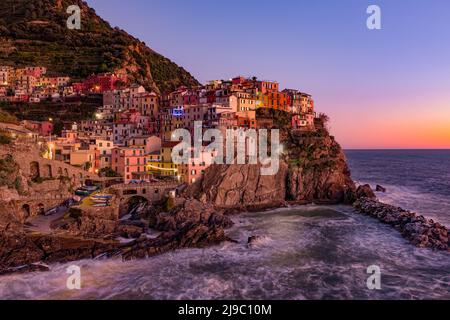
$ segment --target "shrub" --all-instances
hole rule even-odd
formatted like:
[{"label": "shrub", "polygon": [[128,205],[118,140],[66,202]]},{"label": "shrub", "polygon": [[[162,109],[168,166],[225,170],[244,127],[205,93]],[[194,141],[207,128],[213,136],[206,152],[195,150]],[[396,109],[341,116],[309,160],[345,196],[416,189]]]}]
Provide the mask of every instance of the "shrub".
[{"label": "shrub", "polygon": [[13,139],[12,138],[8,133],[4,132],[0,132],[0,144],[3,145],[7,145],[11,143]]}]

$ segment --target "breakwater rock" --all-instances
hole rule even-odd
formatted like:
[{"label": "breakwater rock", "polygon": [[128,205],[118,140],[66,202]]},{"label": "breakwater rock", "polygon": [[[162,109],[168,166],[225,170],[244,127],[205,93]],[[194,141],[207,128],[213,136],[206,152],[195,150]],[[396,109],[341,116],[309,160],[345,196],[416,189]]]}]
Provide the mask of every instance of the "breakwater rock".
[{"label": "breakwater rock", "polygon": [[441,224],[416,213],[397,207],[379,202],[373,199],[365,198],[359,198],[353,205],[357,212],[375,218],[384,223],[392,226],[400,232],[402,236],[418,247],[449,251],[450,253],[450,243],[449,232],[447,228]]}]

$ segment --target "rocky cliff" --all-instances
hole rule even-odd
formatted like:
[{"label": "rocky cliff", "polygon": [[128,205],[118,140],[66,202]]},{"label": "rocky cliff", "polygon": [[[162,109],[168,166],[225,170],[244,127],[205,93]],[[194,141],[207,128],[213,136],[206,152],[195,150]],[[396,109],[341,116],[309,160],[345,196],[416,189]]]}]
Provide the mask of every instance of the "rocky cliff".
[{"label": "rocky cliff", "polygon": [[203,179],[189,188],[186,194],[200,200],[204,203],[210,202],[219,208],[256,209],[267,207],[277,207],[287,202],[302,203],[352,203],[355,198],[355,185],[351,178],[344,153],[339,145],[326,129],[319,129],[312,132],[292,132],[286,128],[282,130],[281,134],[285,148],[278,172],[271,176],[264,176],[260,174],[260,165],[215,165],[208,168]]}]

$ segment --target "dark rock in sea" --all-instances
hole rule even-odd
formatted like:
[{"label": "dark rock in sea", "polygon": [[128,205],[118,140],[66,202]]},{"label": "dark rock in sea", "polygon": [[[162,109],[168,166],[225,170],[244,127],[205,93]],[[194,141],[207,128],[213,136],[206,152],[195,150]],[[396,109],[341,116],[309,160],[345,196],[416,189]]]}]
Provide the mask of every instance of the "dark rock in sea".
[{"label": "dark rock in sea", "polygon": [[204,204],[197,200],[193,199],[182,199],[182,204],[176,207],[167,213],[161,213],[157,214],[156,219],[157,221],[154,227],[156,230],[163,231],[172,231],[181,229],[184,225],[193,223],[207,225],[211,227],[215,227],[226,228],[230,227],[234,224],[229,217],[224,214],[223,210],[215,209],[213,205],[208,203]]},{"label": "dark rock in sea", "polygon": [[138,259],[152,256],[177,249],[182,248],[195,247],[199,248],[219,244],[225,241],[234,241],[227,237],[223,228],[212,227],[204,224],[188,223],[181,228],[173,231],[165,232],[155,239],[148,239],[142,238],[135,241],[128,246],[124,247],[115,254],[121,256],[125,260]]},{"label": "dark rock in sea", "polygon": [[131,239],[135,239],[140,237],[144,231],[144,228],[134,225],[130,224],[127,224],[123,225],[119,225],[116,231],[117,235],[126,238]]},{"label": "dark rock in sea", "polygon": [[387,190],[387,189],[380,185],[378,185],[377,184],[376,189],[377,192],[381,192],[385,193]]},{"label": "dark rock in sea", "polygon": [[448,229],[442,225],[424,217],[398,207],[391,206],[366,197],[362,197],[354,203],[354,208],[360,213],[376,218],[382,222],[391,225],[402,234],[402,236],[418,247],[429,248],[436,250],[450,251],[450,241]]},{"label": "dark rock in sea", "polygon": [[367,185],[362,185],[358,187],[356,191],[356,195],[357,199],[363,198],[372,199],[376,199],[376,197],[370,185],[366,184]]},{"label": "dark rock in sea", "polygon": [[92,259],[106,252],[112,251],[120,247],[118,243],[114,241],[96,240],[73,237],[69,237],[66,235],[41,235],[29,234],[21,232],[2,232],[0,235],[0,270],[12,270],[19,267],[41,262],[46,263],[61,263],[84,259]]},{"label": "dark rock in sea", "polygon": [[248,240],[247,244],[249,248],[250,248],[257,244],[257,242],[261,241],[264,238],[260,236],[252,236],[248,238]]},{"label": "dark rock in sea", "polygon": [[[203,247],[218,244],[225,241],[234,241],[226,236],[224,229],[232,226],[233,224],[230,218],[224,214],[223,210],[217,210],[210,204],[204,204],[197,200],[193,199],[186,199],[180,198],[177,206],[168,212],[163,211],[159,212],[154,211],[146,217],[151,217],[150,226],[159,231],[164,231],[155,239],[149,239],[142,237],[128,244],[124,245],[118,250],[109,253],[109,255],[122,256],[124,260],[144,258],[180,248],[195,247]],[[129,226],[118,226],[122,229],[124,235],[133,230]],[[145,212],[144,208],[141,212]]]}]

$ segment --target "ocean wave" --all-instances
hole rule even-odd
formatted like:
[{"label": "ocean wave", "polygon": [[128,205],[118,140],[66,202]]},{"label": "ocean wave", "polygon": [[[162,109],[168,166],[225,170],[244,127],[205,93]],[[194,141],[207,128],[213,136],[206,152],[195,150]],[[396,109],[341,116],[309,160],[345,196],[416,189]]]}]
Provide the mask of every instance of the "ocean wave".
[{"label": "ocean wave", "polygon": [[[142,260],[124,261],[119,259],[82,261],[66,264],[51,265],[51,272],[4,276],[0,282],[0,299],[240,299],[450,299],[449,282],[450,256],[446,253],[440,253],[413,247],[393,229],[365,216],[356,215],[350,206],[311,206],[265,212],[261,214],[251,213],[233,217],[236,223],[227,233],[239,243],[225,243],[210,248],[180,250]],[[82,290],[68,290],[66,286],[67,277],[66,268],[73,264],[81,267]],[[371,265],[379,265],[382,271],[382,290],[367,290],[367,267]],[[263,235],[256,249],[247,248],[248,236]]]}]

